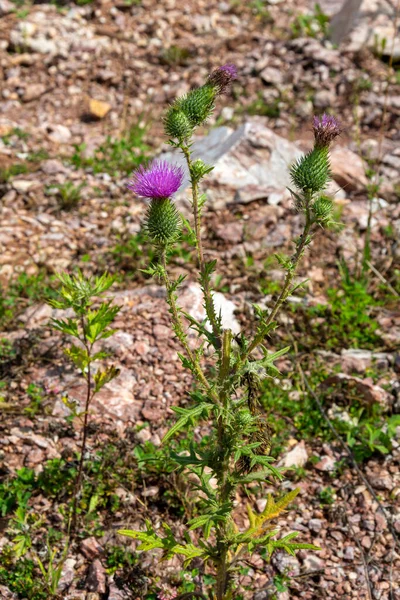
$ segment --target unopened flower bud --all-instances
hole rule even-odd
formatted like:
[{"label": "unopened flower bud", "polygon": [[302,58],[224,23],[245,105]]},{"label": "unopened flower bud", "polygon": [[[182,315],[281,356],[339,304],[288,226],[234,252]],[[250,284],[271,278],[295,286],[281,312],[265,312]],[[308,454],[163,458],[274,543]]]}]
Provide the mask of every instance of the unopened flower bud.
[{"label": "unopened flower bud", "polygon": [[149,237],[152,242],[158,245],[166,246],[173,243],[178,239],[181,232],[181,218],[173,201],[167,197],[163,199],[153,199],[150,204],[146,215],[145,228]]},{"label": "unopened flower bud", "polygon": [[212,84],[205,84],[205,85],[190,92],[183,98],[179,100],[177,104],[187,117],[192,127],[193,127],[203,124],[208,119],[212,112],[214,107],[214,100],[217,94],[217,90]]},{"label": "unopened flower bud", "polygon": [[320,223],[325,223],[329,221],[332,214],[333,208],[333,202],[328,196],[322,196],[315,201],[312,206],[312,210],[315,217]]},{"label": "unopened flower bud", "polygon": [[309,192],[314,193],[323,190],[327,184],[330,178],[330,167],[328,155],[328,147],[314,147],[313,150],[298,160],[291,168],[291,178],[296,187],[306,193]]},{"label": "unopened flower bud", "polygon": [[183,110],[177,105],[172,105],[168,111],[164,119],[164,126],[166,135],[172,138],[183,139],[187,138],[192,132],[192,126],[188,118]]}]

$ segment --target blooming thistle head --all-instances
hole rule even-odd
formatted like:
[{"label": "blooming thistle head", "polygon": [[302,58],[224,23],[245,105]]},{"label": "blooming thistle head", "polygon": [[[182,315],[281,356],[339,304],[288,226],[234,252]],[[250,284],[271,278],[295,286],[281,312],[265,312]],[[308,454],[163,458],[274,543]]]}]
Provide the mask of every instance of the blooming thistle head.
[{"label": "blooming thistle head", "polygon": [[178,191],[182,183],[184,175],[182,168],[176,165],[172,165],[164,161],[154,161],[145,167],[141,166],[133,173],[132,180],[128,182],[127,187],[139,196],[151,199],[164,199],[169,198]]},{"label": "blooming thistle head", "polygon": [[217,95],[224,94],[229,87],[233,80],[237,79],[237,69],[235,65],[231,64],[226,64],[213,71],[209,77],[207,82],[217,89]]},{"label": "blooming thistle head", "polygon": [[314,116],[313,121],[313,127],[315,142],[316,147],[328,147],[333,140],[341,134],[341,128],[340,124],[336,118],[330,115],[324,113],[321,117]]}]

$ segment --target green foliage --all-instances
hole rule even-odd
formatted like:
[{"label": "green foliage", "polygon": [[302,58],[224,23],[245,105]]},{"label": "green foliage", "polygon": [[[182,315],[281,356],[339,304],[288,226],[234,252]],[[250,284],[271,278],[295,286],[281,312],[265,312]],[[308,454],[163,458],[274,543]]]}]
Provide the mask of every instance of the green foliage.
[{"label": "green foliage", "polygon": [[33,470],[23,467],[16,472],[16,478],[7,479],[0,483],[0,515],[3,517],[10,514],[19,506],[25,507],[34,489],[36,478]]},{"label": "green foliage", "polygon": [[335,493],[332,487],[328,486],[328,487],[321,489],[319,493],[319,498],[322,505],[330,505],[334,504],[336,497]]},{"label": "green foliage", "polygon": [[12,592],[16,594],[19,599],[34,600],[48,600],[48,595],[47,591],[43,589],[43,583],[40,578],[38,568],[32,560],[24,558],[15,560],[13,550],[11,546],[6,546],[0,555],[0,584],[8,587]]},{"label": "green foliage", "polygon": [[43,404],[45,397],[45,392],[43,388],[33,383],[28,385],[27,394],[30,400],[29,404],[24,410],[25,414],[30,416],[34,416],[39,413],[43,411]]},{"label": "green foliage", "polygon": [[28,166],[24,163],[16,163],[8,167],[0,169],[0,183],[6,183],[14,177],[18,175],[25,174],[29,172]]},{"label": "green foliage", "polygon": [[167,48],[163,49],[161,53],[161,58],[162,62],[170,66],[186,66],[192,54],[190,50],[187,48],[175,45],[172,45]]},{"label": "green foliage", "polygon": [[[319,387],[318,395],[336,430],[340,434],[352,450],[357,461],[362,462],[372,457],[386,454],[392,450],[392,441],[395,437],[396,428],[400,422],[398,415],[386,415],[379,404],[366,405],[361,402],[357,393],[352,396],[349,390],[345,390],[344,396],[348,399],[346,405],[336,405],[336,394],[334,388],[323,391]],[[273,380],[267,380],[263,381],[261,402],[271,416],[270,422],[273,423],[273,446],[277,452],[284,449],[288,438],[294,435],[299,438],[307,440],[335,441],[336,440],[310,394],[300,391],[302,381],[299,375],[292,373],[293,386],[299,390],[296,395],[292,396],[291,388],[287,389],[277,386]],[[309,377],[311,386],[316,389],[329,375],[323,365],[318,364],[313,366]],[[292,428],[288,428],[288,421],[292,423]]]},{"label": "green foliage", "polygon": [[[197,384],[188,407],[172,406],[178,418],[164,436],[163,444],[170,443],[176,436],[191,433],[206,421],[211,431],[207,443],[203,448],[191,442],[184,453],[169,450],[169,458],[179,466],[179,473],[190,473],[190,486],[200,498],[183,534],[178,538],[167,523],[157,530],[147,520],[145,531],[123,529],[118,533],[141,541],[138,551],[162,550],[163,560],[181,554],[186,565],[195,558],[211,562],[217,572],[213,595],[218,600],[232,598],[233,573],[239,569],[242,557],[258,548],[265,548],[269,558],[276,549],[282,549],[291,554],[300,549],[317,549],[312,545],[295,541],[296,532],[281,537],[269,522],[282,514],[297,494],[297,489],[277,501],[269,497],[265,511],[259,516],[249,508],[250,527],[241,532],[236,524],[233,509],[238,488],[242,487],[249,496],[265,482],[282,478],[281,469],[274,466],[274,459],[270,456],[271,444],[270,426],[261,411],[260,398],[263,385],[280,375],[275,362],[289,351],[289,347],[270,353],[264,343],[277,325],[275,318],[282,305],[299,286],[294,280],[299,263],[317,230],[330,222],[333,205],[331,199],[317,195],[325,186],[330,172],[328,145],[336,136],[326,130],[327,124],[322,121],[315,136],[314,150],[292,167],[292,176],[296,189],[292,193],[297,208],[305,217],[304,231],[294,243],[295,249],[291,257],[276,256],[286,274],[277,299],[269,311],[254,305],[254,312],[257,320],[256,331],[249,340],[244,334],[234,337],[231,330],[223,328],[222,315],[217,312],[212,291],[216,260],[205,260],[201,236],[201,216],[207,197],[199,193],[199,183],[213,168],[199,159],[193,160],[187,120],[193,129],[204,123],[213,110],[215,98],[223,92],[230,75],[216,70],[203,86],[176,100],[168,110],[164,123],[170,144],[181,150],[187,163],[192,190],[193,224],[183,220],[198,258],[198,279],[202,293],[206,319],[202,322],[183,311],[179,305],[179,292],[185,276],[170,279],[168,265],[175,242],[178,217],[174,206],[171,224],[167,218],[171,200],[167,199],[165,205],[153,199],[147,219],[147,233],[160,255],[144,272],[163,281],[166,288],[172,328],[182,347],[179,357],[183,366],[191,371]],[[149,457],[142,449],[138,451],[139,469]],[[188,328],[196,334],[197,344],[189,343]],[[252,353],[257,349],[257,359]]]},{"label": "green foliage", "polygon": [[107,546],[106,549],[106,555],[105,560],[108,574],[113,574],[117,571],[124,568],[134,566],[137,562],[137,557],[136,553],[131,552],[127,550],[122,546]]},{"label": "green foliage", "polygon": [[280,101],[281,101],[279,97],[272,101],[268,103],[264,100],[260,92],[257,99],[256,99],[243,110],[250,115],[258,115],[268,117],[272,119],[277,119],[280,115]]},{"label": "green foliage", "polygon": [[141,544],[137,548],[138,551],[146,551],[158,548],[163,550],[163,559],[169,559],[176,555],[182,555],[185,559],[185,564],[189,564],[196,557],[204,556],[207,553],[201,548],[196,547],[190,540],[188,535],[186,539],[186,543],[179,543],[176,539],[170,527],[165,523],[162,524],[162,531],[165,535],[161,536],[154,529],[149,521],[146,521],[146,531],[120,530],[118,533],[127,537],[140,540]]},{"label": "green foliage", "polygon": [[311,326],[315,331],[315,337],[321,340],[328,349],[333,349],[353,347],[358,348],[374,348],[379,343],[378,324],[373,317],[373,311],[380,304],[368,291],[368,281],[354,277],[350,273],[345,264],[341,264],[341,287],[328,289],[327,294],[329,303],[325,305],[319,305],[306,309],[311,320]]},{"label": "green foliage", "polygon": [[29,138],[29,134],[18,127],[13,127],[11,131],[8,133],[2,136],[0,136],[5,146],[9,146],[13,144],[12,143],[14,137],[18,139],[19,140],[25,141]]},{"label": "green foliage", "polygon": [[117,176],[123,174],[130,174],[134,168],[138,166],[148,158],[149,147],[145,144],[144,139],[147,130],[137,125],[132,127],[121,138],[112,138],[108,136],[105,142],[98,147],[94,152],[93,156],[89,157],[84,157],[85,144],[75,146],[75,152],[70,159],[71,163],[77,168],[88,169],[95,173],[108,173],[113,176]]},{"label": "green foliage", "polygon": [[[94,396],[108,383],[118,375],[119,370],[112,365],[94,371],[93,362],[107,358],[107,354],[102,351],[93,352],[93,344],[111,336],[115,331],[109,327],[120,309],[112,304],[112,299],[98,301],[110,288],[114,282],[115,278],[107,274],[97,277],[85,277],[80,270],[74,276],[64,273],[58,275],[61,285],[57,300],[49,300],[50,305],[58,309],[72,309],[73,315],[62,319],[52,319],[53,328],[76,339],[79,345],[72,344],[63,351],[81,373],[86,382],[86,399],[83,412],[77,401],[66,396],[62,399],[71,412],[71,416],[82,420],[83,430],[81,453],[78,469],[74,486],[75,491],[72,507],[71,517],[72,529],[76,527],[76,519],[78,508],[78,496],[81,490],[88,425],[89,409]],[[95,511],[98,503],[98,494],[93,494],[87,507],[89,514]]]},{"label": "green foliage", "polygon": [[79,202],[81,198],[81,190],[85,187],[86,183],[81,183],[76,186],[70,181],[63,184],[58,184],[51,187],[57,189],[57,196],[60,206],[61,210],[70,210],[78,206]]},{"label": "green foliage", "polygon": [[0,326],[3,330],[12,325],[18,314],[28,305],[42,301],[46,298],[54,296],[55,292],[52,286],[52,281],[44,271],[41,271],[33,276],[23,272],[10,282],[7,288],[3,288],[0,284]]},{"label": "green foliage", "polygon": [[326,37],[329,32],[329,18],[322,10],[318,3],[314,5],[314,11],[310,14],[299,14],[291,24],[292,36],[295,38],[300,37],[308,37],[315,38]]}]

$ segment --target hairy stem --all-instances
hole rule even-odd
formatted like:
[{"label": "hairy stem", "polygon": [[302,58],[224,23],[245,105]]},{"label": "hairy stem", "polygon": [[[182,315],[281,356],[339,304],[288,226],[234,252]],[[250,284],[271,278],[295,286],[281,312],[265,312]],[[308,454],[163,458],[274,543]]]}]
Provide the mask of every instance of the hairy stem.
[{"label": "hairy stem", "polygon": [[304,250],[307,245],[310,232],[313,222],[311,218],[309,209],[307,203],[306,216],[306,221],[304,229],[299,241],[296,251],[291,260],[290,268],[287,271],[283,287],[279,296],[278,297],[261,330],[257,333],[248,347],[241,357],[241,363],[245,360],[258,345],[262,343],[269,326],[272,323],[280,309],[290,294],[291,290],[291,285],[294,278],[300,261],[303,255]]},{"label": "hairy stem", "polygon": [[212,328],[213,334],[218,343],[221,334],[221,330],[216,313],[212,296],[212,292],[207,275],[201,236],[201,212],[199,206],[199,193],[198,182],[192,177],[192,163],[190,151],[188,146],[182,143],[180,147],[185,157],[189,171],[192,189],[194,224],[195,230],[197,257],[202,279],[204,290],[205,307],[207,316]]},{"label": "hairy stem", "polygon": [[210,390],[210,386],[200,366],[196,357],[188,345],[186,333],[185,333],[182,321],[176,302],[173,287],[169,278],[167,270],[166,250],[164,248],[161,254],[161,262],[163,269],[163,280],[167,293],[167,300],[170,310],[171,319],[175,329],[176,334],[195,370],[195,374],[199,382],[208,390]]},{"label": "hairy stem", "polygon": [[[230,362],[232,335],[231,330],[224,330],[222,341],[222,353],[219,374],[219,398],[223,413],[218,420],[218,441],[220,461],[219,468],[217,474],[219,491],[218,500],[220,507],[229,500],[231,489],[228,478],[230,472],[229,461],[229,451],[227,451],[225,440],[225,421],[226,417],[225,413],[228,406],[229,399],[230,369]],[[217,545],[219,552],[219,558],[217,564],[217,573],[216,594],[217,600],[223,600],[228,584],[228,547],[226,541],[227,524],[222,521],[217,530]]]}]

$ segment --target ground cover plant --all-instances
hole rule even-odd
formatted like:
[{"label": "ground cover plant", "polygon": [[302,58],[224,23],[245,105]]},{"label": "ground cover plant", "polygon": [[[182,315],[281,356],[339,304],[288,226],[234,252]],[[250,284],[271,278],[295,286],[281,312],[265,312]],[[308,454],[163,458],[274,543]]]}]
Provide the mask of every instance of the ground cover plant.
[{"label": "ground cover plant", "polygon": [[[280,537],[271,522],[289,506],[300,490],[295,489],[276,500],[270,494],[264,511],[257,515],[248,504],[249,527],[241,531],[235,522],[234,501],[238,488],[245,487],[250,495],[253,485],[263,481],[282,478],[281,470],[273,464],[274,460],[270,455],[271,442],[269,425],[260,409],[259,390],[262,381],[279,374],[274,362],[288,351],[287,347],[272,353],[267,350],[268,335],[277,327],[276,316],[288,297],[301,285],[295,279],[298,265],[317,230],[332,224],[333,201],[323,193],[330,177],[329,146],[340,133],[340,127],[334,118],[325,114],[313,119],[314,148],[290,168],[293,185],[291,192],[296,208],[304,216],[304,229],[295,243],[292,257],[276,256],[286,274],[277,299],[267,311],[255,305],[256,329],[248,338],[244,333],[234,338],[232,330],[224,328],[221,315],[215,308],[211,283],[217,261],[205,261],[201,228],[202,211],[207,198],[199,192],[199,183],[214,168],[200,159],[192,160],[192,137],[196,128],[206,122],[214,109],[214,103],[227,89],[236,76],[236,68],[229,64],[216,69],[202,86],[177,99],[167,111],[164,121],[165,131],[171,145],[183,153],[191,181],[193,226],[180,215],[172,198],[182,184],[184,173],[180,167],[160,161],[138,169],[129,185],[133,192],[149,201],[146,218],[145,229],[157,252],[157,259],[146,271],[165,284],[173,331],[181,343],[183,352],[179,355],[183,365],[191,371],[196,382],[196,389],[191,393],[193,404],[190,408],[173,407],[179,418],[164,437],[164,444],[182,430],[192,427],[203,419],[211,420],[211,433],[207,451],[192,447],[188,454],[172,456],[180,469],[189,471],[192,477],[192,488],[203,496],[202,511],[190,521],[183,539],[177,538],[169,525],[164,522],[161,535],[148,519],[145,531],[123,529],[120,534],[140,540],[139,550],[161,549],[164,560],[181,554],[187,566],[195,557],[212,565],[215,571],[215,583],[209,597],[221,600],[234,598],[235,576],[245,556],[262,546],[269,557],[279,548],[291,554],[300,549],[318,550],[314,546],[297,540],[297,531]],[[168,272],[168,260],[171,249],[180,237],[183,226],[190,232],[196,250],[198,273],[208,322],[198,322],[179,307],[179,291],[184,278],[171,279]],[[199,337],[197,347],[190,346],[186,323]],[[213,371],[203,363],[207,351],[207,363],[213,362]],[[199,530],[202,534],[195,537],[190,533]]]}]

